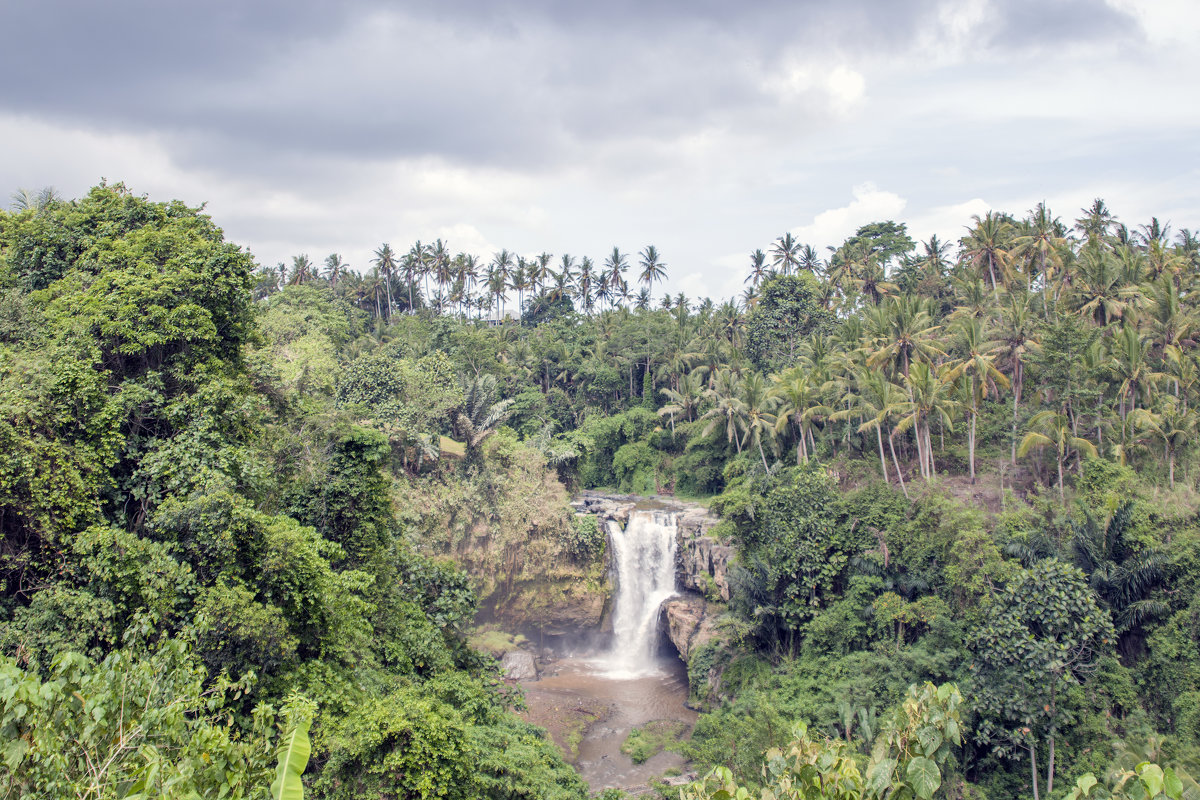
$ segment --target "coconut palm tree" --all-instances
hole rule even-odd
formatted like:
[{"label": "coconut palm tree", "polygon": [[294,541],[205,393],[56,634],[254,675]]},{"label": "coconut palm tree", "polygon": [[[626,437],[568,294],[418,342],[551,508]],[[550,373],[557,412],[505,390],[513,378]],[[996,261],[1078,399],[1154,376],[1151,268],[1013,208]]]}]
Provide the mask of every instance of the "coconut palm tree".
[{"label": "coconut palm tree", "polygon": [[1143,409],[1135,409],[1130,415],[1131,423],[1153,434],[1163,446],[1163,459],[1168,464],[1169,488],[1174,489],[1175,466],[1177,453],[1184,448],[1195,438],[1197,425],[1197,415],[1195,411],[1187,408],[1173,396],[1168,395],[1161,398],[1154,412]]},{"label": "coconut palm tree", "polygon": [[776,271],[784,275],[788,275],[799,266],[802,247],[801,243],[797,241],[791,232],[787,232],[776,239],[771,248],[772,263]]},{"label": "coconut palm tree", "polygon": [[1044,302],[1048,302],[1048,290],[1052,280],[1052,275],[1063,263],[1061,251],[1067,243],[1066,232],[1060,220],[1052,215],[1043,201],[1030,213],[1030,217],[1019,234],[1012,241],[1012,258],[1023,260],[1032,267],[1026,271],[1032,284],[1035,273],[1042,283]]},{"label": "coconut palm tree", "polygon": [[768,274],[765,261],[766,257],[765,253],[760,249],[756,249],[750,256],[751,260],[750,271],[744,282],[749,282],[753,287],[757,287]]},{"label": "coconut palm tree", "polygon": [[825,264],[821,259],[817,250],[810,245],[806,244],[799,249],[798,258],[798,268],[817,275],[821,273]]},{"label": "coconut palm tree", "polygon": [[870,367],[890,366],[898,369],[903,376],[907,377],[913,362],[917,360],[932,360],[945,354],[937,345],[934,336],[941,326],[934,324],[926,303],[919,298],[902,296],[893,298],[877,307],[868,317],[876,347],[866,361]]},{"label": "coconut palm tree", "polygon": [[997,276],[1006,277],[1009,254],[1008,250],[1013,226],[1004,216],[996,212],[988,211],[983,218],[973,215],[975,226],[968,229],[968,234],[960,242],[963,261],[976,269],[978,273],[987,275],[993,291],[997,292]]},{"label": "coconut palm tree", "polygon": [[891,431],[891,421],[900,405],[907,401],[907,396],[903,388],[889,381],[879,370],[861,369],[855,373],[854,381],[856,389],[849,407],[830,415],[830,422],[853,418],[863,420],[856,430],[860,433],[875,430],[883,477],[886,483],[889,477],[883,446],[883,430],[885,426],[889,428],[888,440],[892,459],[902,491],[908,496],[903,476],[895,451]]},{"label": "coconut palm tree", "polygon": [[708,390],[714,404],[700,419],[709,421],[701,436],[708,436],[720,425],[724,426],[728,442],[735,444],[737,453],[741,454],[742,442],[739,433],[740,420],[744,416],[743,403],[740,397],[740,378],[728,370],[724,369],[717,371],[714,377],[714,387]]},{"label": "coconut palm tree", "polygon": [[1075,221],[1075,229],[1084,235],[1088,244],[1099,243],[1105,240],[1109,236],[1109,232],[1116,222],[1116,218],[1110,211],[1102,199],[1096,198],[1091,206],[1080,210],[1082,216]]},{"label": "coconut palm tree", "polygon": [[759,372],[749,372],[741,382],[741,404],[738,424],[744,432],[744,444],[752,444],[757,446],[764,469],[769,470],[762,441],[767,438],[773,443],[777,420],[774,410],[777,404],[766,379]]},{"label": "coconut palm tree", "polygon": [[900,418],[894,432],[901,433],[912,430],[917,443],[918,459],[922,475],[929,482],[936,472],[931,435],[931,422],[936,419],[947,429],[952,430],[952,412],[956,411],[959,404],[952,398],[953,384],[931,364],[921,361],[914,361],[904,381],[910,398],[895,407]]},{"label": "coconut palm tree", "polygon": [[1111,342],[1108,369],[1112,376],[1120,382],[1119,395],[1119,410],[1121,419],[1125,419],[1127,412],[1137,409],[1139,398],[1145,396],[1156,382],[1165,378],[1162,372],[1152,369],[1147,338],[1131,323],[1127,322],[1122,324]]},{"label": "coconut palm tree", "polygon": [[815,448],[815,440],[812,433],[813,422],[833,411],[821,403],[821,386],[812,381],[809,373],[799,367],[794,367],[774,377],[773,393],[779,403],[776,433],[782,433],[790,424],[795,430],[797,435],[796,464],[808,461],[810,442]]},{"label": "coconut palm tree", "polygon": [[1087,246],[1077,261],[1070,301],[1072,310],[1088,318],[1101,327],[1122,319],[1127,311],[1142,298],[1137,286],[1129,287],[1124,285],[1120,263],[1111,251],[1106,248]]},{"label": "coconut palm tree", "polygon": [[1074,454],[1082,467],[1082,456],[1097,457],[1097,448],[1091,441],[1073,434],[1071,420],[1066,414],[1055,410],[1046,410],[1034,415],[1029,421],[1029,430],[1023,438],[1018,451],[1018,456],[1023,458],[1032,450],[1053,449],[1056,460],[1060,500],[1065,506],[1065,496],[1063,476],[1065,463]]},{"label": "coconut palm tree", "polygon": [[1013,391],[1013,408],[1010,464],[1016,466],[1018,413],[1024,384],[1024,367],[1027,356],[1040,351],[1040,344],[1036,338],[1035,327],[1029,303],[1029,294],[1022,290],[1006,293],[1000,307],[999,322],[992,334],[992,340],[989,350],[1007,365],[1009,381]]},{"label": "coconut palm tree", "polygon": [[316,271],[308,255],[303,253],[292,257],[292,271],[291,278],[289,282],[293,285],[299,285],[310,282],[316,277]]},{"label": "coconut palm tree", "polygon": [[324,259],[324,277],[328,281],[330,288],[336,291],[338,283],[346,273],[349,265],[345,262],[340,254],[332,253]]},{"label": "coconut palm tree", "polygon": [[[385,242],[374,251],[374,257],[371,262],[383,277],[385,295],[387,299],[387,317],[389,321],[392,314],[392,302],[391,279],[396,267],[395,255],[389,244]],[[412,307],[411,284],[411,279],[409,283],[410,293],[410,308]]]},{"label": "coconut palm tree", "polygon": [[683,416],[687,422],[693,421],[704,399],[704,385],[701,374],[697,371],[693,371],[684,376],[678,383],[678,389],[664,388],[659,391],[667,398],[668,403],[658,410],[659,416],[669,416],[673,434],[675,429],[675,418],[677,414]]},{"label": "coconut palm tree", "polygon": [[504,304],[503,299],[510,284],[514,266],[514,256],[505,248],[494,254],[490,266],[488,280],[488,287],[489,291],[499,306],[500,317],[503,318],[504,310]]},{"label": "coconut palm tree", "polygon": [[594,308],[595,298],[593,291],[595,284],[595,277],[593,261],[586,256],[581,259],[576,285],[577,296],[586,315],[590,317]]},{"label": "coconut palm tree", "polygon": [[946,372],[945,379],[949,381],[963,379],[965,399],[963,406],[968,417],[968,435],[969,473],[972,485],[976,480],[975,460],[976,438],[976,426],[980,405],[989,393],[999,397],[999,387],[1008,388],[1010,380],[995,366],[994,356],[990,354],[983,321],[976,318],[967,318],[959,324],[960,346],[964,356]]}]

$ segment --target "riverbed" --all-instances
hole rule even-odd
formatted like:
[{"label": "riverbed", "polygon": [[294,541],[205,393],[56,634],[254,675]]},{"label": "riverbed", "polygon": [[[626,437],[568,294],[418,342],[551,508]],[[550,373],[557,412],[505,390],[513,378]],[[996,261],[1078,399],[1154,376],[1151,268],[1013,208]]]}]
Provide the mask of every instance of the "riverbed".
[{"label": "riverbed", "polygon": [[529,709],[523,716],[530,721],[545,728],[594,791],[610,787],[626,789],[642,786],[665,774],[677,774],[686,767],[685,759],[677,753],[665,749],[638,766],[619,748],[633,729],[657,720],[679,723],[682,727],[681,738],[687,738],[698,714],[685,706],[688,693],[686,670],[679,658],[661,658],[652,673],[629,677],[613,677],[608,671],[610,665],[604,658],[568,656],[549,663],[539,679],[521,682]]}]

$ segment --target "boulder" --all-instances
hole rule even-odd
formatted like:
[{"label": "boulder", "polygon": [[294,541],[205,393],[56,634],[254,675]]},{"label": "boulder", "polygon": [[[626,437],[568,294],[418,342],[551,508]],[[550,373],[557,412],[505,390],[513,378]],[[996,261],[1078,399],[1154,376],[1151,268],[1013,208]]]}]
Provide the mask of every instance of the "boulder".
[{"label": "boulder", "polygon": [[522,650],[513,650],[505,654],[500,663],[501,670],[506,678],[512,680],[532,680],[537,678],[537,670],[533,655]]}]

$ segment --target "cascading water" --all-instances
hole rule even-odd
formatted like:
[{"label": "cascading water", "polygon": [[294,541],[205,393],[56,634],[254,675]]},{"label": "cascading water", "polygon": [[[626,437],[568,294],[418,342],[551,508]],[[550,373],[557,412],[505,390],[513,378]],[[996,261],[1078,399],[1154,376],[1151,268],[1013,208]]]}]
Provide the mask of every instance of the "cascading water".
[{"label": "cascading water", "polygon": [[658,617],[661,604],[675,594],[676,515],[671,512],[636,510],[631,512],[624,530],[613,521],[606,522],[617,574],[617,590],[613,619],[614,638],[612,648],[605,660],[606,673],[612,677],[634,677],[657,673]]}]

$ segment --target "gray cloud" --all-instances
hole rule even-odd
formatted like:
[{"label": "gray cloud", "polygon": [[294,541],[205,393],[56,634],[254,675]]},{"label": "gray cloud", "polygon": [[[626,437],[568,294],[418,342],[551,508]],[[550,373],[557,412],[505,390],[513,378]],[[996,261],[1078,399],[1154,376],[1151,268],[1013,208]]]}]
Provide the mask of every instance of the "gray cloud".
[{"label": "gray cloud", "polygon": [[[1195,161],[1195,104],[1156,102],[1186,70],[1174,69],[1147,100],[1173,134],[1150,148],[1135,116],[1109,114],[1107,97],[1138,75],[1155,76],[1154,52],[1133,21],[1101,0],[994,0],[965,32],[945,17],[972,5],[953,0],[771,0],[746,5],[714,0],[384,2],[361,0],[329,6],[313,0],[183,3],[160,0],[0,3],[0,44],[14,77],[0,85],[0,131],[16,139],[24,119],[55,144],[26,139],[22,146],[45,151],[0,167],[0,184],[67,183],[61,176],[33,174],[58,166],[76,182],[140,175],[133,189],[212,202],[216,219],[267,262],[337,248],[361,266],[377,240],[429,239],[452,230],[527,253],[546,248],[596,254],[620,242],[625,250],[654,240],[677,271],[699,274],[719,255],[769,244],[770,238],[850,201],[852,187],[869,182],[908,200],[911,214],[984,196],[992,204],[1036,202],[1047,186],[1088,186],[1080,206],[1109,186],[1129,186],[1141,174]],[[1178,209],[1197,206],[1177,181],[1163,184]],[[86,140],[70,159],[48,152],[72,144],[80,131]]]},{"label": "gray cloud", "polygon": [[[8,31],[4,52],[24,76],[0,87],[0,102],[5,108],[51,119],[131,130],[152,130],[173,138],[184,163],[210,163],[223,153],[238,170],[255,165],[269,174],[304,153],[363,159],[439,155],[456,161],[538,168],[578,158],[580,148],[621,140],[664,140],[706,127],[751,131],[811,124],[828,113],[817,88],[803,101],[804,113],[783,107],[761,84],[786,58],[904,53],[937,10],[933,0],[846,3],[778,1],[743,5],[713,0],[616,0],[602,4],[562,0],[380,3],[240,2],[177,3],[131,0],[104,3],[80,2],[11,3],[0,10],[0,29]],[[998,4],[999,21],[988,36],[997,46],[1014,47],[1070,32],[1078,38],[1116,35],[1128,27],[1102,3],[1080,0],[1047,3],[1028,1]]]}]

